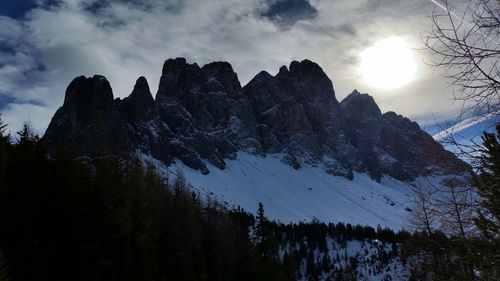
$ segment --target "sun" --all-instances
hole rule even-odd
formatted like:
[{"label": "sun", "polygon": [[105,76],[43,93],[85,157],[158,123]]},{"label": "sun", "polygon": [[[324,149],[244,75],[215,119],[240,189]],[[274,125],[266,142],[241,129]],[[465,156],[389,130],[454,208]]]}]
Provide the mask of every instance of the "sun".
[{"label": "sun", "polygon": [[414,80],[416,71],[416,61],[412,50],[406,42],[402,38],[396,37],[391,37],[380,41],[363,51],[360,55],[359,74],[364,82],[373,87],[385,90],[395,89],[405,85]]}]

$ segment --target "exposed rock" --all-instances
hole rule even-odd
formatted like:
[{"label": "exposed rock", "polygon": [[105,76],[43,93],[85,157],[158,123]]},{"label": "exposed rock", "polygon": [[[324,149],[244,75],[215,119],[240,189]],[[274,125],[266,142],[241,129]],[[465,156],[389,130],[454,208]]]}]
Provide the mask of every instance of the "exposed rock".
[{"label": "exposed rock", "polygon": [[261,72],[244,87],[244,91],[251,101],[260,128],[261,144],[265,153],[285,153],[289,155],[283,161],[287,162],[290,155],[311,163],[321,163],[326,166],[326,170],[334,174],[347,176],[352,173],[353,164],[347,155],[354,149],[346,140],[341,128],[341,119],[339,115],[339,105],[331,81],[318,65],[308,60],[300,62],[295,61],[291,63],[290,70],[285,66],[281,67],[279,73],[274,77],[265,72]]},{"label": "exposed rock", "polygon": [[155,102],[149,88],[146,78],[141,76],[137,80],[133,90],[129,97],[125,98],[123,104],[126,111],[128,122],[134,123],[143,120],[147,120],[151,119],[156,112]]},{"label": "exposed rock", "polygon": [[355,90],[345,98],[340,104],[343,111],[344,115],[350,122],[354,122],[359,125],[366,121],[371,119],[380,117],[382,114],[378,106],[372,97],[367,94],[362,94]]},{"label": "exposed rock", "polygon": [[97,75],[91,78],[81,76],[74,79],[67,88],[63,106],[57,110],[45,134],[44,139],[46,141],[49,153],[55,153],[64,150],[72,150],[79,154],[93,156],[111,153],[117,155],[124,155],[129,153],[132,149],[133,145],[129,138],[129,132],[126,124],[122,119],[113,100],[113,95],[111,87],[105,77]]}]

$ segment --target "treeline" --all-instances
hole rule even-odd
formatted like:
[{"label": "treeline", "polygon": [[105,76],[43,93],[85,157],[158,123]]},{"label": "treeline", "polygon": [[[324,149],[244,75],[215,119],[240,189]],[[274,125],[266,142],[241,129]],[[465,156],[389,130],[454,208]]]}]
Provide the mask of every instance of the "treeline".
[{"label": "treeline", "polygon": [[[361,278],[379,275],[385,272],[385,268],[390,264],[394,264],[404,259],[401,250],[402,242],[410,237],[409,233],[405,231],[394,232],[390,229],[378,227],[374,229],[373,227],[340,223],[335,224],[331,223],[312,222],[277,226],[278,234],[276,240],[280,243],[283,254],[282,259],[285,268],[295,268],[297,277],[309,280],[357,280]],[[392,279],[390,269],[387,276]]]},{"label": "treeline", "polygon": [[[381,275],[380,280],[396,280],[393,274],[398,273],[396,267],[404,268],[406,264],[406,257],[402,244],[412,238],[412,234],[404,230],[396,232],[388,228],[354,225],[347,223],[325,223],[318,221],[284,224],[268,220],[264,213],[264,206],[260,203],[256,217],[240,209],[232,210],[233,214],[239,217],[244,229],[249,229],[253,234],[253,240],[260,254],[266,256],[274,256],[280,260],[289,276],[294,276],[299,280],[355,280]],[[397,276],[401,278],[402,274]]]},{"label": "treeline", "polygon": [[370,226],[355,225],[340,222],[335,224],[331,223],[326,224],[318,221],[314,221],[309,223],[288,224],[286,225],[273,223],[280,234],[277,238],[280,241],[295,243],[299,241],[305,241],[314,248],[323,249],[326,243],[324,238],[329,237],[335,237],[338,243],[345,243],[345,241],[354,240],[378,240],[387,243],[400,243],[407,240],[411,235],[408,231],[402,230],[396,232],[391,229],[378,226],[376,229]]},{"label": "treeline", "polygon": [[182,177],[170,181],[160,178],[152,168],[145,169],[138,160],[124,161],[111,157],[98,157],[94,159],[77,158],[69,152],[65,152],[49,158],[41,141],[33,134],[28,126],[18,133],[16,141],[5,135],[0,123],[0,203],[0,261],[0,277],[2,281],[35,280],[256,280],[293,280],[275,258],[259,254],[246,225],[237,214],[226,211],[215,201],[202,199],[190,190]]}]

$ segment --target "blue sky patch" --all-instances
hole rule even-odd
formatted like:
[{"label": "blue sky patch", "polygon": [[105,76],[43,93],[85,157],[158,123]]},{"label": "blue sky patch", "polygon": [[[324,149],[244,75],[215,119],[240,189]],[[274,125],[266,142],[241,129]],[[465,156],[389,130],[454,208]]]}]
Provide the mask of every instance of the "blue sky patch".
[{"label": "blue sky patch", "polygon": [[1,0],[0,3],[0,14],[16,19],[19,19],[23,17],[25,13],[31,9],[35,8],[37,6],[34,0]]}]

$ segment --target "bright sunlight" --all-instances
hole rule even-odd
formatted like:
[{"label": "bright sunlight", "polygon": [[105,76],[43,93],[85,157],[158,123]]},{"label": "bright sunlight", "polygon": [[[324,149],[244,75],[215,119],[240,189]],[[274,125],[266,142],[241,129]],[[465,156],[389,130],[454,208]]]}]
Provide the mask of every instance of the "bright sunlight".
[{"label": "bright sunlight", "polygon": [[411,49],[403,39],[396,37],[391,37],[380,41],[363,51],[360,55],[359,73],[365,83],[371,86],[384,90],[389,90],[398,88],[405,85],[414,79],[416,70],[416,64],[415,57]]}]

